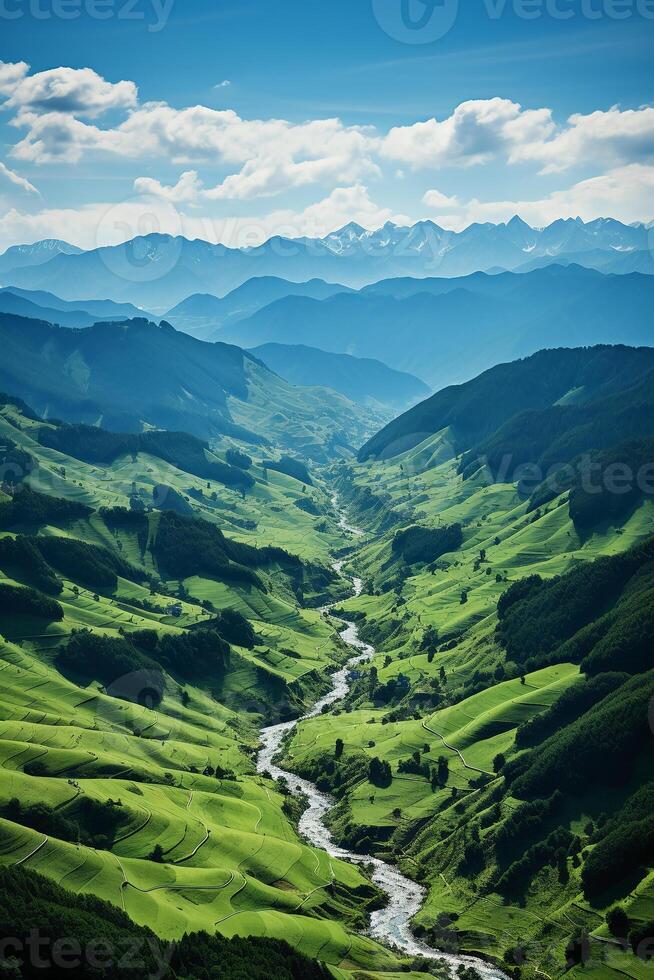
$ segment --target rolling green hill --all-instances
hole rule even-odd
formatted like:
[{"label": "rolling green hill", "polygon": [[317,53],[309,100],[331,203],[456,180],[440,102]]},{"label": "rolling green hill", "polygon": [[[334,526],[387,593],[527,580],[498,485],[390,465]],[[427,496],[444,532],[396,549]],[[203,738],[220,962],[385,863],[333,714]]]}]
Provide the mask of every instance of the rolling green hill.
[{"label": "rolling green hill", "polygon": [[375,424],[376,416],[333,391],[322,389],[299,391],[244,351],[226,344],[208,344],[176,331],[163,320],[160,326],[141,318],[117,323],[100,323],[83,330],[65,329],[40,321],[0,313],[0,341],[4,349],[0,371],[0,388],[25,399],[41,416],[102,425],[109,430],[137,432],[150,427],[187,431],[204,439],[228,434],[255,445],[274,443],[323,461],[353,451]]}]

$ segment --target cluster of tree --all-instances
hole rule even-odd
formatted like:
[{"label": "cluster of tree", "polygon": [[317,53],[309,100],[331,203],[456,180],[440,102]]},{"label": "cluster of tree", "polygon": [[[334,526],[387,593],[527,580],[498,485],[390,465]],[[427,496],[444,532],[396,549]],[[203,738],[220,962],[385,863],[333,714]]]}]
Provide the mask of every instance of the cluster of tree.
[{"label": "cluster of tree", "polygon": [[0,613],[7,615],[14,614],[32,616],[54,622],[63,620],[64,614],[62,607],[58,602],[38,591],[29,587],[0,584]]},{"label": "cluster of tree", "polygon": [[606,673],[586,680],[582,678],[562,693],[552,706],[523,723],[518,728],[516,734],[516,747],[521,748],[532,747],[542,742],[576,719],[624,683],[628,678],[627,673]]},{"label": "cluster of tree", "polygon": [[100,591],[112,591],[116,589],[118,575],[136,582],[144,582],[147,577],[144,572],[123,559],[117,554],[104,547],[87,543],[78,539],[49,535],[29,538],[46,562],[68,577]]},{"label": "cluster of tree", "polygon": [[[644,467],[650,467],[654,458],[654,439],[650,438],[623,444],[608,451],[592,454],[589,459],[584,459],[580,465],[582,471],[575,474],[569,497],[569,514],[578,532],[583,533],[591,531],[600,524],[606,522],[614,524],[621,521],[644,496],[652,497],[652,482],[650,469],[649,488],[646,482],[638,478]],[[622,478],[619,492],[615,492],[612,473]],[[590,485],[585,473],[593,476]]]},{"label": "cluster of tree", "polygon": [[506,866],[512,862],[517,853],[522,853],[531,843],[541,840],[545,835],[545,829],[553,820],[563,801],[563,794],[556,789],[551,796],[523,803],[512,811],[500,826],[495,835],[495,848],[500,865]]},{"label": "cluster of tree", "polygon": [[232,609],[223,609],[218,612],[216,616],[204,623],[202,628],[215,630],[229,643],[251,650],[256,644],[256,634],[249,620],[236,610]]},{"label": "cluster of tree", "polygon": [[390,678],[385,684],[376,684],[376,677],[371,670],[369,696],[377,704],[382,704],[386,705],[396,703],[408,693],[410,686],[409,678],[405,675],[400,673],[395,677]]},{"label": "cluster of tree", "polygon": [[312,516],[318,516],[322,513],[319,507],[311,497],[300,497],[294,501],[294,505],[300,510]]},{"label": "cluster of tree", "polygon": [[222,675],[229,668],[230,654],[230,646],[214,628],[199,628],[182,634],[160,634],[153,630],[142,630],[130,634],[129,641],[142,652],[166,670],[188,678],[202,678],[207,679]]},{"label": "cluster of tree", "polygon": [[180,579],[204,573],[225,581],[240,582],[262,587],[262,582],[252,569],[259,562],[256,548],[246,545],[241,545],[226,539],[221,530],[211,523],[201,520],[188,519],[166,510],[161,516],[156,537],[152,545],[152,552],[161,570],[166,574]]},{"label": "cluster of tree", "polygon": [[564,828],[560,827],[554,830],[542,841],[537,842],[526,849],[519,859],[510,864],[498,880],[497,887],[500,892],[511,894],[522,892],[537,873],[547,865],[559,868],[559,878],[562,882],[567,880],[568,873],[567,864],[568,851],[574,839],[572,834]]},{"label": "cluster of tree", "polygon": [[381,788],[386,788],[391,785],[393,777],[389,762],[380,760],[377,756],[370,759],[368,767],[368,779],[371,784]]},{"label": "cluster of tree", "polygon": [[398,773],[403,774],[410,774],[422,776],[428,780],[430,777],[430,767],[428,761],[423,761],[420,751],[416,750],[407,760],[399,760],[398,765]]},{"label": "cluster of tree", "polygon": [[208,480],[213,480],[226,486],[246,491],[254,485],[254,480],[238,466],[225,464],[214,458],[208,458],[209,444],[188,433],[163,430],[152,430],[140,433],[115,433],[94,426],[80,425],[63,425],[56,428],[42,428],[39,433],[40,444],[90,463],[110,463],[122,455],[143,452],[157,457],[186,472]]},{"label": "cluster of tree", "polygon": [[0,504],[0,528],[5,529],[26,526],[41,526],[47,524],[59,524],[86,517],[92,513],[92,509],[81,503],[40,493],[31,489],[28,485],[24,485],[10,500]]},{"label": "cluster of tree", "polygon": [[146,697],[156,705],[163,695],[163,678],[160,673],[162,669],[188,679],[221,677],[229,667],[230,646],[214,629],[200,629],[179,634],[160,634],[153,630],[134,631],[127,637],[110,637],[83,630],[74,631],[58,655],[58,663],[64,668],[84,676],[99,679],[116,696],[141,702]]},{"label": "cluster of tree", "polygon": [[225,460],[230,466],[239,468],[243,470],[249,469],[252,465],[252,458],[245,453],[235,448],[229,448],[225,454]]},{"label": "cluster of tree", "polygon": [[432,528],[415,525],[396,532],[393,539],[392,546],[393,553],[402,557],[407,564],[428,563],[436,560],[446,553],[457,550],[463,542],[463,537],[461,524],[455,523],[446,527]]},{"label": "cluster of tree", "polygon": [[279,460],[265,460],[263,463],[264,468],[270,470],[282,473],[308,486],[314,485],[306,465],[297,459],[283,454]]},{"label": "cluster of tree", "polygon": [[134,976],[162,976],[162,963],[169,963],[165,980],[202,980],[209,976],[230,980],[269,980],[272,976],[291,980],[328,980],[330,974],[320,964],[305,957],[283,941],[254,937],[228,939],[218,934],[197,933],[184,936],[178,943],[170,947],[147,928],[137,925],[120,909],[92,896],[69,892],[46,878],[22,868],[0,868],[0,935],[15,938],[17,942],[5,950],[6,976],[31,980],[45,971],[34,966],[33,943],[37,940],[40,953],[48,962],[53,953],[53,944],[58,940],[68,940],[80,953],[73,968],[64,968],[62,974],[70,974],[81,980],[134,980]]},{"label": "cluster of tree", "polygon": [[651,732],[648,721],[648,712],[654,686],[654,669],[645,673],[634,676],[593,706],[576,720],[551,736],[536,749],[517,757],[508,764],[504,775],[510,783],[512,793],[520,798],[533,800],[559,790],[577,794],[596,782],[606,785],[623,783],[631,767],[625,764],[625,760],[631,760],[632,766],[639,755],[651,742]]},{"label": "cluster of tree", "polygon": [[125,819],[121,803],[109,799],[105,803],[84,795],[80,797],[66,814],[42,802],[25,805],[17,797],[0,806],[0,816],[10,821],[35,830],[48,836],[74,843],[78,842],[94,847],[106,849],[111,847],[118,829]]},{"label": "cluster of tree", "polygon": [[[153,666],[152,662],[127,639],[123,637],[111,637],[83,629],[73,631],[66,644],[62,647],[57,656],[58,666],[83,676],[100,680],[106,687],[119,679],[142,672],[145,677]],[[135,692],[135,696],[129,699],[137,701],[139,692]]]},{"label": "cluster of tree", "polygon": [[618,670],[630,673],[638,673],[646,670],[653,664],[651,639],[654,634],[654,566],[647,576],[639,576],[639,581],[631,584],[628,592],[611,611],[581,632],[563,648],[572,650],[576,658],[582,655],[581,668],[587,675],[596,675],[601,672]]},{"label": "cluster of tree", "polygon": [[0,447],[0,483],[12,487],[19,487],[38,465],[36,460],[28,453],[7,437],[3,435],[3,443]]},{"label": "cluster of tree", "polygon": [[19,535],[14,538],[8,536],[0,539],[0,567],[14,578],[22,581],[26,581],[41,591],[57,595],[61,593],[63,587],[54,570],[44,559],[32,539],[23,535]]},{"label": "cluster of tree", "polygon": [[305,574],[310,577],[312,587],[319,592],[331,578],[331,573],[320,566],[304,563],[297,557],[278,547],[259,548],[227,538],[215,525],[200,519],[190,519],[165,511],[160,518],[156,537],[151,546],[153,555],[163,573],[178,579],[198,574],[206,574],[224,581],[251,584],[265,591],[264,583],[254,570],[277,565],[291,578],[293,587],[299,596]]},{"label": "cluster of tree", "polygon": [[[634,588],[639,591],[654,588],[654,578],[644,576],[648,566],[654,568],[654,537],[620,555],[599,558],[591,562],[583,562],[567,574],[545,582],[534,576],[516,582],[501,596],[498,605],[498,638],[505,648],[509,659],[531,667],[572,658],[578,662],[588,655],[610,622],[581,634],[578,642],[573,639],[578,633],[596,622],[604,612],[617,604],[627,587],[637,577],[641,579]],[[621,626],[606,644],[618,651],[609,656],[607,648],[598,661],[597,672],[621,668],[619,650],[622,644],[622,632],[632,629],[627,645],[633,647],[632,655],[635,664],[642,662],[642,632],[647,629],[647,620],[634,629],[627,624],[632,614],[628,611]],[[647,601],[638,600],[640,605],[647,607]]]},{"label": "cluster of tree", "polygon": [[654,783],[647,783],[628,799],[619,812],[602,826],[597,833],[598,840],[586,859],[582,871],[582,881],[586,897],[593,899],[605,890],[651,864],[654,851]]},{"label": "cluster of tree", "polygon": [[6,406],[8,405],[17,408],[24,417],[33,421],[41,421],[41,419],[31,407],[21,398],[1,391],[0,396],[0,406]]}]

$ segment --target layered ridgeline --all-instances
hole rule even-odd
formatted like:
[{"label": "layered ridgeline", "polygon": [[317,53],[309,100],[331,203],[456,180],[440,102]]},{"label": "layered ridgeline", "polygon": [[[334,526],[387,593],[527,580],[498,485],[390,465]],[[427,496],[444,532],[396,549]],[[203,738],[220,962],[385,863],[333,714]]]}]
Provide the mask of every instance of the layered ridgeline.
[{"label": "layered ridgeline", "polygon": [[360,358],[345,354],[336,354],[303,345],[266,344],[252,349],[251,353],[291,383],[303,386],[319,386],[331,388],[357,403],[382,413],[392,410],[399,411],[424,398],[429,392],[428,386],[416,377],[407,373],[393,370],[380,361],[370,358]]},{"label": "layered ridgeline", "polygon": [[626,225],[608,218],[585,223],[579,219],[558,220],[545,228],[533,229],[517,217],[505,224],[473,224],[459,233],[446,230],[427,220],[406,228],[389,223],[371,232],[354,223],[321,238],[284,239],[278,235],[256,247],[237,248],[157,234],[140,237],[121,245],[100,248],[81,253],[63,243],[47,242],[10,249],[0,259],[1,284],[55,292],[69,301],[92,296],[105,297],[162,313],[194,294],[210,294],[221,297],[254,277],[278,277],[301,283],[315,278],[358,288],[390,276],[431,277],[466,276],[478,271],[524,270],[541,263],[574,262],[609,273],[652,272],[651,231],[644,224]]},{"label": "layered ridgeline", "polygon": [[340,292],[349,292],[348,287],[315,279],[304,282],[294,282],[275,276],[255,276],[220,298],[210,293],[197,293],[189,296],[165,314],[165,318],[177,328],[202,339],[219,340],[221,329],[249,316],[271,303],[288,296],[303,296],[318,300],[326,299]]},{"label": "layered ridgeline", "polygon": [[26,290],[15,287],[5,287],[0,290],[0,313],[7,313],[29,318],[43,320],[63,326],[75,328],[89,327],[102,320],[119,321],[144,315],[143,311],[128,303],[119,304],[108,300],[89,300],[69,301],[63,300],[51,292]]},{"label": "layered ridgeline", "polygon": [[[211,450],[193,435],[165,432],[116,433],[92,427],[45,422],[16,396],[0,396],[0,664],[2,676],[0,754],[0,881],[13,900],[0,903],[4,935],[23,937],[48,922],[50,933],[82,942],[107,938],[114,953],[130,942],[145,945],[146,967],[168,941],[194,934],[167,954],[178,976],[197,976],[215,962],[226,977],[253,976],[264,968],[288,977],[388,975],[409,965],[360,933],[380,895],[359,870],[302,843],[295,828],[302,805],[290,797],[284,784],[256,774],[255,759],[260,725],[295,717],[329,688],[329,675],[349,654],[316,607],[347,593],[347,585],[332,572],[330,555],[345,543],[320,474],[283,455],[226,440]],[[261,936],[247,948],[220,938]]]},{"label": "layered ridgeline", "polygon": [[389,426],[362,450],[359,464],[335,466],[333,478],[350,503],[351,520],[367,529],[353,565],[364,580],[364,593],[341,604],[343,616],[356,620],[360,635],[378,650],[370,664],[359,667],[347,700],[327,715],[300,723],[282,764],[333,790],[339,801],[330,819],[336,837],[351,848],[398,860],[405,873],[425,883],[429,896],[415,923],[430,943],[496,957],[514,976],[643,977],[654,934],[654,781],[651,716],[654,682],[651,639],[654,622],[654,349],[597,348],[543,352],[527,360],[498,367],[467,384],[439,393]]},{"label": "layered ridgeline", "polygon": [[321,301],[292,295],[274,302],[223,330],[221,339],[248,348],[269,344],[307,344],[330,352],[375,358],[396,369],[414,374],[435,389],[470,378],[499,362],[533,354],[543,348],[604,343],[648,344],[652,340],[651,311],[654,301],[654,277],[640,274],[607,275],[573,265],[565,269],[557,265],[525,274],[471,275],[464,278],[385,279],[356,293],[342,293]]},{"label": "layered ridgeline", "polygon": [[159,326],[144,319],[98,324],[88,329],[68,329],[37,320],[0,313],[0,343],[4,352],[0,369],[0,389],[21,396],[41,415],[133,432],[148,427],[184,430],[205,438],[230,434],[255,446],[273,443],[324,461],[359,444],[380,417],[332,390],[297,390],[248,353],[227,344],[208,344],[179,332],[164,322]]}]

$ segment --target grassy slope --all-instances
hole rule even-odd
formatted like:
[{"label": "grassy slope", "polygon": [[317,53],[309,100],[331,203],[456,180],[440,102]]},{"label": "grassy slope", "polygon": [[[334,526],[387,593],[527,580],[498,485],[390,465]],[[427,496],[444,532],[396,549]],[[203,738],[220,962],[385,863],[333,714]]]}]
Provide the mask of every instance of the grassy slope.
[{"label": "grassy slope", "polygon": [[[401,720],[388,722],[389,710],[367,702],[365,675],[357,696],[337,720],[325,716],[301,724],[287,754],[291,766],[315,774],[333,754],[336,734],[346,743],[342,760],[361,758],[359,776],[347,784],[334,819],[336,831],[346,837],[354,825],[366,825],[380,852],[397,857],[408,873],[423,879],[429,888],[429,899],[416,921],[429,928],[440,913],[455,914],[463,948],[498,956],[521,941],[528,949],[527,975],[536,967],[550,975],[562,974],[566,941],[582,925],[591,931],[593,960],[583,973],[595,977],[644,976],[645,965],[610,942],[601,907],[591,909],[581,894],[579,871],[569,862],[570,882],[562,888],[553,869],[537,875],[524,904],[508,903],[496,893],[479,899],[474,875],[459,871],[465,834],[478,825],[482,838],[494,826],[488,815],[499,780],[493,777],[493,758],[500,752],[510,755],[517,725],[547,707],[580,676],[578,666],[561,664],[528,675],[523,686],[516,670],[513,679],[493,679],[492,671],[503,658],[494,638],[496,601],[509,582],[533,573],[549,576],[563,573],[580,561],[622,551],[653,533],[654,513],[651,503],[641,503],[619,529],[605,527],[584,541],[577,535],[562,497],[537,516],[529,513],[512,486],[460,481],[444,432],[393,461],[356,467],[339,477],[341,489],[349,495],[354,516],[371,530],[356,558],[356,570],[366,581],[366,593],[342,604],[346,614],[364,614],[363,635],[371,622],[379,652],[372,662],[382,684],[402,674],[409,678],[411,694]],[[431,526],[456,522],[463,523],[464,545],[455,555],[444,555],[435,572],[404,569],[401,579],[390,545],[395,529],[415,523]],[[397,762],[418,750],[431,767],[442,754],[449,760],[450,776],[447,788],[434,791],[422,775],[396,775]],[[588,817],[617,808],[622,798],[593,793],[592,787],[576,807],[572,805],[562,822],[581,836]],[[654,872],[623,903],[635,922],[650,919],[654,903]],[[389,761],[395,775],[390,787],[380,790],[361,777],[367,756]],[[427,699],[442,666],[446,671],[445,702],[458,702],[434,711]],[[420,643],[428,626],[437,627],[441,643],[431,662]],[[376,513],[365,505],[364,490],[387,495],[387,504]],[[401,519],[384,534],[389,502]],[[470,785],[481,772],[490,774],[488,789]],[[517,805],[509,796],[501,801],[502,817]],[[475,694],[475,674],[489,672]],[[442,650],[443,642],[455,637],[453,648]],[[481,548],[486,550],[486,562],[478,562]],[[460,604],[464,589],[469,601]]]}]

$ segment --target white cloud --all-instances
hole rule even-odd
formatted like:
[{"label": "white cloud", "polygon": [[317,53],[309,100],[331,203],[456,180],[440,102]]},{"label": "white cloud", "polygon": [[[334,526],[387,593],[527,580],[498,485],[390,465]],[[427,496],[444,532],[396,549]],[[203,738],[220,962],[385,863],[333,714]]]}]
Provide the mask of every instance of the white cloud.
[{"label": "white cloud", "polygon": [[0,160],[0,190],[2,187],[3,183],[9,186],[9,189],[17,188],[30,194],[34,194],[40,196],[39,192],[35,186],[31,184],[28,180],[11,170]]},{"label": "white cloud", "polygon": [[215,85],[214,84],[214,89],[220,89],[229,87],[232,84],[230,80],[226,79],[225,79],[220,82]]},{"label": "white cloud", "polygon": [[449,210],[461,208],[462,203],[457,196],[448,196],[436,189],[433,189],[426,192],[423,198],[423,203],[429,207],[435,209]]},{"label": "white cloud", "polygon": [[[567,189],[556,191],[540,199],[528,200],[481,201],[473,199],[461,204],[454,213],[442,214],[437,211],[430,214],[436,222],[454,230],[460,230],[475,221],[503,222],[517,214],[533,227],[542,227],[559,218],[581,217],[585,222],[604,217],[613,217],[625,223],[654,219],[654,165],[630,164],[602,175],[577,182]],[[428,206],[439,207],[437,198],[431,198],[432,192],[427,192],[423,200]]]},{"label": "white cloud", "polygon": [[645,107],[635,110],[622,110],[616,106],[607,111],[597,111],[587,115],[575,114],[569,118],[567,127],[548,140],[529,141],[515,149],[514,161],[534,161],[545,164],[542,173],[559,172],[581,164],[612,166],[621,164],[654,161],[654,107]]},{"label": "white cloud", "polygon": [[407,126],[392,128],[381,143],[381,155],[416,168],[424,167],[465,166],[480,165],[499,155],[503,155],[511,159],[518,148],[527,143],[545,140],[555,129],[551,109],[524,110],[519,104],[501,98],[462,102],[447,119],[439,121],[434,118]]},{"label": "white cloud", "polygon": [[137,100],[137,87],[132,81],[108,82],[90,68],[74,69],[67,67],[59,67],[31,75],[27,75],[28,67],[25,63],[12,64],[0,63],[0,92],[6,99],[3,107],[31,113],[46,112],[59,112],[94,117],[110,109],[129,109],[135,107]]},{"label": "white cloud", "polygon": [[134,182],[134,189],[137,194],[144,195],[149,195],[176,203],[189,202],[195,202],[202,191],[202,183],[196,171],[191,170],[183,172],[176,184],[172,186],[163,185],[156,179],[145,177],[139,177]]}]

